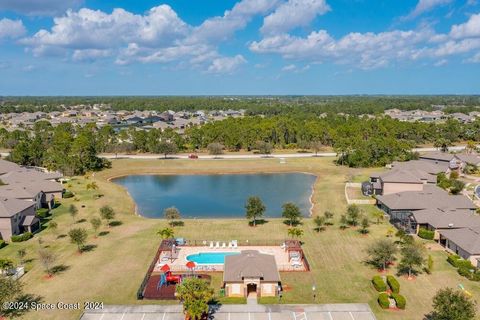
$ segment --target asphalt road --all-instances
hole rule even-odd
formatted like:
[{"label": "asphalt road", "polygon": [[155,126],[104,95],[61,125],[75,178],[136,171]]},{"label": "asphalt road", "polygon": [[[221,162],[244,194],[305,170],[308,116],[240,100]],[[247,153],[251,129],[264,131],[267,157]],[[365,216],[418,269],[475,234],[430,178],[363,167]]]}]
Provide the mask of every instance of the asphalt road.
[{"label": "asphalt road", "polygon": [[[197,159],[201,160],[231,159],[259,159],[286,158],[284,159],[293,158],[309,158],[317,156],[320,157],[333,157],[337,155],[335,152],[320,152],[318,153],[296,153],[284,154],[274,153],[268,156],[257,154],[227,154],[218,156],[208,155],[199,155]],[[164,155],[158,154],[116,154],[100,154],[101,157],[109,159],[155,159],[164,158]],[[439,150],[433,147],[431,148],[415,148],[411,151],[422,152],[434,152]],[[188,159],[188,154],[183,154],[181,155],[169,155],[168,159]],[[455,146],[448,149],[451,151],[460,151],[466,148],[463,146]]]}]

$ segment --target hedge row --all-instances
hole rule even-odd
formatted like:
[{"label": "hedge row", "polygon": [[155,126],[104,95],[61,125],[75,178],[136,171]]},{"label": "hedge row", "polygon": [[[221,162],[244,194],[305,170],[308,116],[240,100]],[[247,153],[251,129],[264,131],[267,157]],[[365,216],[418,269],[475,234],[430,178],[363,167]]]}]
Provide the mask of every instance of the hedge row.
[{"label": "hedge row", "polygon": [[395,300],[397,308],[402,309],[402,310],[406,308],[406,301],[405,297],[397,293],[392,293],[391,297]]},{"label": "hedge row", "polygon": [[25,233],[18,235],[14,235],[11,237],[11,241],[14,242],[21,242],[26,241],[33,237],[33,234],[30,232],[25,232]]},{"label": "hedge row", "polygon": [[[469,260],[462,259],[460,256],[452,254],[448,256],[447,260],[450,264],[456,268],[457,268],[457,272],[462,276],[470,280],[475,281],[480,281],[480,272],[478,271],[476,269]],[[472,270],[476,270],[475,271],[472,272]]]},{"label": "hedge row", "polygon": [[378,302],[382,309],[388,309],[390,307],[390,303],[388,294],[386,293],[380,293],[378,297]]},{"label": "hedge row", "polygon": [[400,291],[400,285],[398,281],[394,276],[390,275],[388,275],[387,278],[387,282],[389,286],[393,293],[397,293],[397,295]]},{"label": "hedge row", "polygon": [[41,209],[37,209],[36,213],[37,217],[41,218],[42,219],[46,218],[47,217],[49,213],[49,209],[45,208],[39,208]]},{"label": "hedge row", "polygon": [[421,238],[429,240],[433,240],[434,238],[434,231],[431,231],[424,228],[419,228],[418,235]]},{"label": "hedge row", "polygon": [[385,282],[381,277],[377,275],[372,278],[372,282],[375,288],[378,292],[383,292],[387,290],[387,286]]},{"label": "hedge row", "polygon": [[63,198],[72,198],[74,196],[73,192],[67,190],[67,192],[66,190],[63,194]]},{"label": "hedge row", "polygon": [[7,245],[5,241],[4,240],[0,240],[0,249],[6,246]]}]

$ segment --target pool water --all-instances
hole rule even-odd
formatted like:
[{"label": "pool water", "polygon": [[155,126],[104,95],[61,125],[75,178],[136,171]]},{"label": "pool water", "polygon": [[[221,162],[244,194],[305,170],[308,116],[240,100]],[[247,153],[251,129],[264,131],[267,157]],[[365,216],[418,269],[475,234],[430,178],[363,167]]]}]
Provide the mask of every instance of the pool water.
[{"label": "pool water", "polygon": [[224,264],[226,256],[235,255],[239,254],[239,252],[200,252],[200,253],[189,255],[185,258],[189,261],[196,262],[194,263],[201,264]]},{"label": "pool water", "polygon": [[294,202],[300,209],[304,216],[308,216],[312,206],[310,199],[316,178],[314,175],[299,173],[274,173],[272,174],[233,174],[211,175],[134,175],[117,178],[112,181],[126,188],[136,203],[138,213],[145,217],[152,218],[163,218],[164,209],[173,206],[179,209],[182,218],[245,218],[245,202],[249,196],[260,196],[266,207],[265,217],[281,217],[283,202]]}]

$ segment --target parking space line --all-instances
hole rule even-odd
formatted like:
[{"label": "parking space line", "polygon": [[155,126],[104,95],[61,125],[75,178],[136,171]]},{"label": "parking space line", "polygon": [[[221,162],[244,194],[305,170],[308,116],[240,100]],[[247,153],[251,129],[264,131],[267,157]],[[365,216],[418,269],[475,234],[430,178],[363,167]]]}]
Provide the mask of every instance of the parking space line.
[{"label": "parking space line", "polygon": [[119,320],[123,320],[125,315],[125,311],[122,315],[121,319]]},{"label": "parking space line", "polygon": [[268,312],[268,319],[271,320],[271,312]]},{"label": "parking space line", "polygon": [[106,313],[102,313],[100,319],[101,320],[102,320],[105,314]]},{"label": "parking space line", "polygon": [[352,320],[356,320],[355,319],[352,313],[350,311],[349,314]]},{"label": "parking space line", "polygon": [[328,313],[329,318],[332,320],[333,320],[333,317],[330,311]]},{"label": "parking space line", "polygon": [[146,314],[144,312],[141,319],[142,320],[144,320]]},{"label": "parking space line", "polygon": [[166,316],[166,315],[165,311],[162,318],[162,320],[164,320]]}]

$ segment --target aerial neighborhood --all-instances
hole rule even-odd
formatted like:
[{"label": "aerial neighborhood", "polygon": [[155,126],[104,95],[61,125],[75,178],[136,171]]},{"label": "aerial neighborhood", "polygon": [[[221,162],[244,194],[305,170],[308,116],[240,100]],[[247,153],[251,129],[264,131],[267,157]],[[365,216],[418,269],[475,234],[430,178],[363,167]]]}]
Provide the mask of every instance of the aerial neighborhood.
[{"label": "aerial neighborhood", "polygon": [[372,193],[376,195],[376,205],[387,214],[392,224],[408,233],[418,234],[421,228],[434,232],[434,239],[446,248],[465,259],[469,259],[474,266],[479,266],[480,252],[480,228],[480,217],[477,213],[478,206],[467,196],[463,194],[451,194],[437,185],[439,174],[448,175],[463,175],[464,170],[468,165],[476,166],[480,165],[480,156],[476,154],[468,154],[464,153],[454,154],[438,152],[434,152],[420,155],[418,160],[413,160],[405,162],[393,162],[388,171],[377,174],[372,174],[369,182],[363,184],[364,193]]}]

